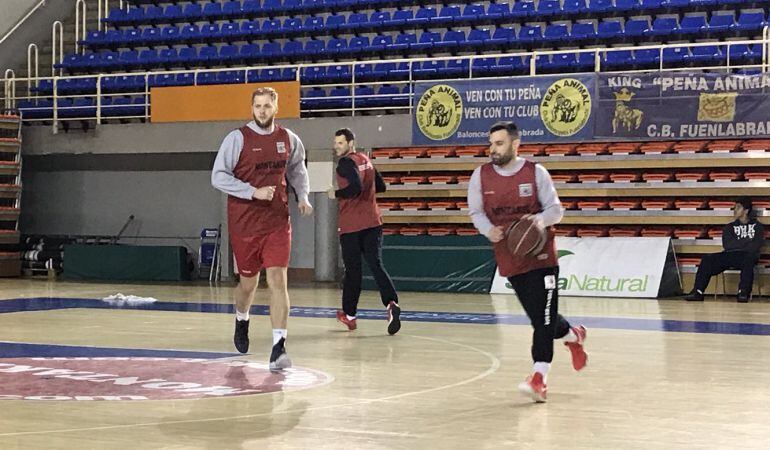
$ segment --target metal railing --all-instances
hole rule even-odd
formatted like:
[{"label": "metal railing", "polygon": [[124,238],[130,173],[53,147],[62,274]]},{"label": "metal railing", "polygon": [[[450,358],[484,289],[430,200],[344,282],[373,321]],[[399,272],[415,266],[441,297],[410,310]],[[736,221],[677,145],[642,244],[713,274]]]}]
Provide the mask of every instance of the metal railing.
[{"label": "metal railing", "polygon": [[[523,63],[517,75],[526,76],[553,75],[542,71],[544,62],[556,55],[575,54],[578,61],[580,55],[589,54],[594,67],[587,68],[582,72],[623,73],[643,73],[653,71],[695,71],[699,70],[728,72],[738,69],[750,69],[767,71],[769,63],[770,33],[765,27],[762,40],[749,40],[564,50],[555,50],[425,58],[410,58],[305,64],[287,64],[264,66],[245,66],[211,69],[184,69],[149,72],[122,72],[69,76],[56,75],[56,69],[52,68],[53,77],[30,76],[26,78],[9,77],[7,72],[4,80],[6,104],[36,100],[48,100],[47,106],[26,108],[32,113],[25,118],[26,122],[53,121],[53,128],[57,131],[59,121],[94,120],[100,125],[106,119],[149,119],[151,91],[157,76],[192,74],[192,85],[198,85],[202,74],[216,74],[224,72],[242,73],[241,83],[265,83],[266,81],[250,77],[253,71],[294,69],[294,81],[303,81],[303,73],[309,67],[346,67],[349,78],[342,82],[319,84],[306,83],[301,85],[306,95],[302,96],[302,114],[339,113],[354,115],[368,112],[391,110],[409,113],[413,104],[413,84],[425,80],[414,68],[419,63],[441,61],[467,61],[467,69],[449,79],[491,78],[487,76],[479,77],[474,62],[480,59],[519,57]],[[692,49],[705,46],[716,47],[724,57],[724,63],[682,67],[671,67],[665,51],[672,48]],[[606,66],[607,53],[629,51],[638,52],[644,50],[657,50],[657,67],[618,71]],[[406,64],[407,72],[404,79],[360,81],[358,68],[383,64]],[[731,49],[737,45],[752,46],[761,44],[761,64],[737,64]],[[142,83],[129,92],[119,92],[105,89],[105,79],[115,79],[120,77],[141,77]],[[89,80],[89,93],[59,94],[62,84],[70,80]],[[357,94],[357,88],[364,86],[373,87],[387,85],[398,87],[399,94]],[[317,88],[329,88],[344,87],[349,88],[349,95],[310,97],[307,93]],[[111,105],[113,97],[138,96],[142,103]],[[61,100],[85,99],[93,100],[89,105],[60,107]],[[372,100],[380,100],[394,97],[400,101],[383,106],[369,106]],[[15,82],[27,83],[27,96],[21,97],[16,95]],[[59,30],[59,47],[54,45],[54,62],[57,50],[61,59],[61,25],[54,24],[52,34]],[[333,107],[313,108],[314,103],[320,100]],[[36,118],[36,111],[50,111],[50,116]],[[52,89],[47,92],[39,92],[44,80]],[[448,78],[428,77],[427,80],[440,81]]]},{"label": "metal railing", "polygon": [[27,12],[27,14],[22,17],[0,40],[0,45],[6,40],[21,26],[40,8],[46,4],[46,0],[41,0]]}]

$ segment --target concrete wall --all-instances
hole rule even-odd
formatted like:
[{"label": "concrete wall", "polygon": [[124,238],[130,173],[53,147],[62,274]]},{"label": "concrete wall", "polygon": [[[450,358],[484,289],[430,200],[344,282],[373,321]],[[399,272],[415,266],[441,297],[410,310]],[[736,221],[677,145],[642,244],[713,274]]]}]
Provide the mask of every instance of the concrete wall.
[{"label": "concrete wall", "polygon": [[[23,233],[45,234],[112,235],[117,233],[131,213],[137,218],[125,233],[127,243],[184,245],[197,250],[197,238],[202,228],[225,223],[225,197],[210,186],[210,170],[218,147],[225,134],[240,123],[207,123],[203,124],[137,124],[105,125],[85,133],[78,131],[53,135],[47,126],[25,127],[23,134],[24,167],[21,229]],[[281,122],[302,137],[307,148],[309,161],[328,161],[332,159],[331,143],[334,130],[344,126],[352,127],[364,148],[407,145],[411,139],[409,116],[307,119]],[[292,203],[293,244],[291,268],[314,268],[315,217],[301,218]]]}]

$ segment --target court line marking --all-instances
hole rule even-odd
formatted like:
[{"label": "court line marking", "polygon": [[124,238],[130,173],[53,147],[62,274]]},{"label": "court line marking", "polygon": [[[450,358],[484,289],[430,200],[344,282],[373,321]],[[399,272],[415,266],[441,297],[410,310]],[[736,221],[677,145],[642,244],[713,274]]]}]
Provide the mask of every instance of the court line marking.
[{"label": "court line marking", "polygon": [[[6,437],[32,435],[45,435],[89,431],[98,431],[156,426],[213,422],[233,420],[240,420],[272,415],[332,409],[363,405],[394,400],[406,397],[421,395],[455,388],[478,381],[495,373],[501,365],[500,360],[490,352],[468,345],[443,339],[412,335],[405,335],[411,338],[428,340],[464,348],[480,354],[488,358],[491,363],[486,370],[472,377],[450,384],[417,391],[410,392],[372,399],[367,399],[346,403],[305,408],[301,409],[292,409],[245,415],[216,417],[197,419],[170,421],[146,422],[142,423],[65,429],[4,433],[0,433],[0,437]],[[411,437],[415,435],[407,435]]]}]

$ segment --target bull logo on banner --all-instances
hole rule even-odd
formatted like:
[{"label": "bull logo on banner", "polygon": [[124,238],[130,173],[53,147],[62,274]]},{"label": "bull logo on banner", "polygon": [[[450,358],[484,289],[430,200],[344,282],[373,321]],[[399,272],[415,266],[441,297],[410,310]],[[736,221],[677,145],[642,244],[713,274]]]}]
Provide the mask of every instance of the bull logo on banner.
[{"label": "bull logo on banner", "polygon": [[459,128],[462,118],[463,105],[461,95],[454,87],[442,84],[433,86],[422,95],[417,105],[415,114],[418,126],[423,135],[434,141],[440,141],[451,137]]},{"label": "bull logo on banner", "polygon": [[644,114],[641,110],[632,108],[628,105],[635,94],[624,87],[618,92],[613,93],[616,98],[614,115],[612,121],[612,126],[613,134],[617,133],[619,128],[625,128],[626,131],[638,130],[641,126],[643,120]]},{"label": "bull logo on banner", "polygon": [[591,96],[587,87],[580,80],[569,78],[564,78],[553,83],[549,88],[540,105],[541,118],[544,125],[552,134],[562,137],[568,137],[577,134],[587,123],[591,113]]}]

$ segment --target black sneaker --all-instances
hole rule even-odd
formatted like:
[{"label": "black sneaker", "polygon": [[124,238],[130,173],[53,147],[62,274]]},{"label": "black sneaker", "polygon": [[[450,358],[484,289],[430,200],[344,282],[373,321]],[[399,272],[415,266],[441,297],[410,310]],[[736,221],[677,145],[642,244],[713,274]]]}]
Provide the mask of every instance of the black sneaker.
[{"label": "black sneaker", "polygon": [[703,301],[704,299],[703,293],[697,290],[693,290],[691,293],[683,298],[687,301]]},{"label": "black sneaker", "polygon": [[283,370],[292,366],[292,363],[286,352],[285,345],[285,338],[281,338],[272,348],[269,364],[269,370],[272,372],[279,372]]},{"label": "black sneaker", "polygon": [[242,321],[236,320],[235,325],[234,340],[234,344],[237,350],[241,353],[247,353],[249,348],[249,320]]},{"label": "black sneaker", "polygon": [[738,303],[748,303],[749,301],[749,296],[748,294],[741,291],[739,291],[736,297]]},{"label": "black sneaker", "polygon": [[400,306],[394,301],[390,301],[387,308],[388,316],[388,332],[391,336],[395,334],[400,330],[401,326],[400,317]]}]

